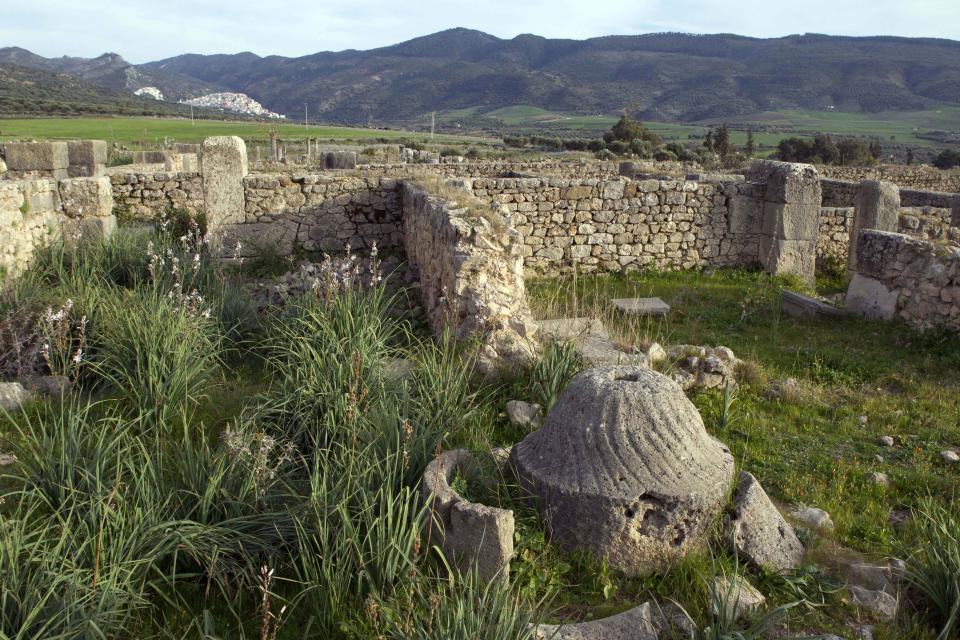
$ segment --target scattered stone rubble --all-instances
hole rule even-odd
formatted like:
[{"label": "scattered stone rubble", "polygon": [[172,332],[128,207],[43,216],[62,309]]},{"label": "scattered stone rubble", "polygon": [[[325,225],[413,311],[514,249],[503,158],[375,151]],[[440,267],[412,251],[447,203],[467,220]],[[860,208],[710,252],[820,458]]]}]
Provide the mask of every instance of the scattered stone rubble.
[{"label": "scattered stone rubble", "polygon": [[814,507],[806,507],[795,510],[791,513],[791,517],[798,522],[815,531],[832,531],[834,528],[834,524],[829,514],[824,510]]},{"label": "scattered stone rubble", "polygon": [[506,402],[506,412],[510,423],[514,426],[527,427],[531,426],[539,428],[542,422],[542,407],[538,404],[533,404],[522,401],[514,400]]},{"label": "scattered stone rubble", "polygon": [[34,394],[26,389],[23,385],[17,382],[7,382],[5,383],[0,383],[0,410],[11,412],[17,410],[24,404],[33,398]]},{"label": "scattered stone rubble", "polygon": [[676,370],[672,374],[672,379],[686,391],[694,389],[706,389],[721,388],[728,384],[736,385],[735,372],[739,361],[728,347],[719,346],[714,348],[691,345],[676,345],[667,350],[668,358],[676,362]]}]

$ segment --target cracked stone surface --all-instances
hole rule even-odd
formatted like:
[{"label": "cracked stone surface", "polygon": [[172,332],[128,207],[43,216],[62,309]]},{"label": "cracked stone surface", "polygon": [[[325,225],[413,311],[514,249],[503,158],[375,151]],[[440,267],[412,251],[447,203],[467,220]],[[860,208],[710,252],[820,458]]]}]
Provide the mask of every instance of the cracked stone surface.
[{"label": "cracked stone surface", "polygon": [[741,470],[736,491],[733,498],[733,513],[725,520],[723,533],[725,542],[742,558],[759,567],[765,567],[780,572],[786,572],[798,565],[803,556],[804,549],[793,528],[784,518],[753,475]]},{"label": "cracked stone surface", "polygon": [[574,378],[548,413],[543,427],[513,447],[511,462],[523,486],[538,498],[541,515],[554,543],[566,549],[580,548],[606,560],[629,575],[640,575],[662,569],[674,559],[705,545],[709,526],[721,512],[735,467],[729,450],[705,431],[700,415],[678,385],[659,373],[641,367],[613,366],[587,370]]}]

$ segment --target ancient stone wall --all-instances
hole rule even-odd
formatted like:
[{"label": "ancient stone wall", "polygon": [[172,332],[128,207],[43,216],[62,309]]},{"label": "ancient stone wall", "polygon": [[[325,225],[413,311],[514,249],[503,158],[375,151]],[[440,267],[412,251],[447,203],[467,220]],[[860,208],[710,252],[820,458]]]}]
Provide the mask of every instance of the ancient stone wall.
[{"label": "ancient stone wall", "polygon": [[[899,212],[898,232],[919,239],[960,246],[960,227],[951,226],[951,209],[924,207],[902,207]],[[817,245],[817,261],[833,258],[841,262],[847,262],[851,228],[854,212],[854,207],[823,207],[821,212]]]},{"label": "ancient stone wall", "polygon": [[854,207],[830,207],[824,206],[821,210],[819,222],[819,230],[816,247],[816,256],[818,264],[828,261],[834,261],[838,264],[848,262],[848,249],[850,241],[850,231],[854,213]]},{"label": "ancient stone wall", "polygon": [[465,190],[458,196],[447,191],[442,198],[433,196],[422,186],[412,181],[403,182],[402,194],[405,245],[408,262],[419,271],[420,289],[424,308],[432,329],[439,335],[448,330],[455,338],[480,340],[479,360],[481,368],[489,370],[527,360],[533,353],[533,336],[535,329],[527,302],[523,274],[522,238],[504,217],[499,207],[487,205],[476,200]]},{"label": "ancient stone wall", "polygon": [[944,327],[960,331],[960,248],[944,246],[896,233],[868,230],[861,234],[853,279],[847,292],[846,309],[875,318],[890,319],[899,318],[918,328]]},{"label": "ancient stone wall", "polygon": [[116,173],[110,176],[115,204],[121,209],[135,217],[143,219],[152,219],[168,207],[176,207],[185,209],[195,214],[203,210],[203,195],[202,178],[199,173],[192,172],[184,173],[159,172],[155,173]]},{"label": "ancient stone wall", "polygon": [[[24,181],[0,181],[0,283],[8,276],[17,274],[27,267],[37,247],[47,243],[59,235],[60,217],[56,211],[59,205],[59,196],[55,180],[48,179],[39,179]],[[51,207],[47,202],[56,203]]]},{"label": "ancient stone wall", "polygon": [[69,177],[99,177],[103,174],[107,157],[107,142],[96,140],[73,140],[71,141],[27,142],[11,142],[4,144],[2,150],[8,170],[6,178],[12,180],[26,180],[40,178],[65,179]]},{"label": "ancient stone wall", "polygon": [[859,181],[831,179],[821,178],[822,200],[822,206],[828,208],[854,207],[859,187]]},{"label": "ancient stone wall", "polygon": [[[855,203],[861,181],[856,181],[829,179],[822,179],[823,207],[852,207]],[[929,207],[949,209],[957,194],[949,192],[929,191],[900,187],[901,206],[910,207]]]},{"label": "ancient stone wall", "polygon": [[760,224],[736,224],[729,216],[729,199],[740,194],[739,185],[702,183],[680,180],[661,180],[529,178],[480,178],[472,181],[472,192],[483,200],[504,205],[510,213],[512,222],[523,237],[522,253],[529,271],[542,274],[562,272],[576,268],[581,272],[630,270],[648,266],[664,269],[679,269],[751,262],[756,260]]},{"label": "ancient stone wall", "polygon": [[116,218],[112,215],[113,203],[109,180],[105,178],[77,178],[58,181],[48,178],[0,182],[0,281],[20,273],[28,266],[37,249],[50,243],[61,237],[71,241],[102,238],[112,233],[116,226]]},{"label": "ancient stone wall", "polygon": [[864,179],[871,179],[888,181],[898,185],[902,189],[955,193],[960,192],[960,171],[952,170],[946,171],[923,165],[908,166],[902,165],[882,165],[873,167],[817,166],[821,176],[826,179],[858,182]]},{"label": "ancient stone wall", "polygon": [[360,175],[373,176],[407,177],[421,175],[440,177],[460,177],[467,178],[490,177],[545,176],[572,178],[612,178],[618,175],[619,165],[615,162],[585,161],[568,161],[557,161],[512,162],[506,161],[471,162],[452,164],[413,165],[405,164],[379,165],[361,165],[356,170]]},{"label": "ancient stone wall", "polygon": [[311,251],[343,251],[348,244],[354,249],[370,249],[375,242],[379,248],[394,248],[403,246],[403,225],[398,181],[392,178],[378,177],[362,178],[346,176],[333,176],[324,173],[295,175],[279,174],[253,174],[242,179],[245,207],[243,224],[229,225],[227,248],[241,242],[241,256],[255,255],[258,249],[267,247],[281,255],[289,255],[299,248]]}]

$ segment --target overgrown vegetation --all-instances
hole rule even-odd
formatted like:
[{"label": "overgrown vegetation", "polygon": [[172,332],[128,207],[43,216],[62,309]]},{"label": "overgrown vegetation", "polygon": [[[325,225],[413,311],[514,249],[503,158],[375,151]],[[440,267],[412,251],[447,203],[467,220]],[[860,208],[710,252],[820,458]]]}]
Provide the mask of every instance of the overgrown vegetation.
[{"label": "overgrown vegetation", "polygon": [[[533,365],[498,385],[473,379],[470,351],[448,339],[434,340],[413,330],[379,278],[350,262],[327,264],[311,293],[258,317],[237,274],[210,260],[195,220],[178,226],[160,224],[158,233],[124,231],[106,246],[87,242],[78,249],[52,248],[0,299],[2,342],[0,377],[17,380],[25,370],[66,375],[75,383],[66,399],[42,398],[16,413],[0,415],[0,450],[16,455],[16,463],[0,468],[0,629],[9,638],[528,638],[530,621],[594,619],[649,600],[681,603],[701,637],[750,637],[768,629],[841,632],[852,617],[837,584],[808,564],[786,577],[749,572],[716,539],[709,550],[689,556],[662,574],[629,579],[589,556],[562,553],[550,544],[535,510],[508,478],[495,485],[463,481],[466,493],[515,510],[517,531],[510,586],[444,571],[446,561],[420,530],[426,514],[416,486],[426,464],[441,450],[462,445],[480,454],[525,436],[499,412],[507,399],[527,399],[548,408],[582,364],[570,347],[551,343]],[[958,441],[956,340],[852,321],[821,327],[780,318],[775,305],[779,282],[755,272],[648,274],[562,283],[530,282],[533,305],[542,312],[596,312],[615,293],[656,293],[675,307],[669,321],[630,321],[601,313],[621,342],[728,344],[757,370],[740,376],[740,388],[694,396],[708,426],[779,500],[816,504],[832,511],[840,543],[881,555],[909,550],[916,616],[898,624],[913,637],[932,637],[948,623],[957,599],[939,577],[954,571],[949,533],[955,521],[952,482],[930,458],[943,441]],[[771,602],[753,621],[718,619],[709,587],[714,576],[746,571]],[[881,491],[863,480],[880,431],[907,442],[883,463],[894,483]],[[945,514],[900,535],[886,519],[894,505]],[[767,377],[795,375],[810,394],[774,401],[765,396]],[[828,551],[831,542],[806,533],[813,561]],[[400,373],[389,364],[399,357],[410,365]]]}]

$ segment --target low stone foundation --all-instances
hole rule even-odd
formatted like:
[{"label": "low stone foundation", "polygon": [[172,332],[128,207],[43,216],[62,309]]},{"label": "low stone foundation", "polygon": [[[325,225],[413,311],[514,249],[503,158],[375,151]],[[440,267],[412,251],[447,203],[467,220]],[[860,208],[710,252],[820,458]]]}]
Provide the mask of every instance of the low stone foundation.
[{"label": "low stone foundation", "polygon": [[858,254],[853,277],[847,293],[846,306],[848,310],[874,318],[887,319],[899,318],[916,327],[923,329],[939,327],[960,331],[960,248],[946,247],[900,234],[870,230],[861,233]]}]

